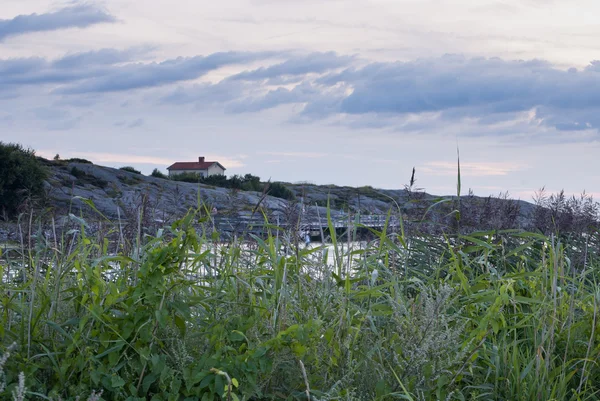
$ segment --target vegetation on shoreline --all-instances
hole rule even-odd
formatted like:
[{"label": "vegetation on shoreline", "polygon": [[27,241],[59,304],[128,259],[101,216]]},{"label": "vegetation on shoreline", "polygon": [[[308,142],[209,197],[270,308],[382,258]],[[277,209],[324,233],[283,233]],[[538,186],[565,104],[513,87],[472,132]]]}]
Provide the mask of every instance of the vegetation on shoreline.
[{"label": "vegetation on shoreline", "polygon": [[19,344],[4,366],[6,388],[0,397],[7,397],[19,387],[19,372],[24,372],[25,395],[33,400],[38,393],[49,399],[70,399],[100,391],[104,400],[307,400],[596,400],[600,394],[598,309],[600,302],[598,279],[599,235],[596,227],[582,237],[561,233],[551,236],[510,230],[451,235],[412,236],[403,231],[377,230],[375,240],[360,248],[343,247],[332,231],[331,247],[304,248],[276,233],[247,242],[235,238],[217,247],[214,234],[199,227],[210,227],[210,213],[200,209],[151,236],[137,233],[133,249],[110,242],[106,231],[88,237],[85,220],[74,219],[78,226],[57,238],[32,229],[32,246],[5,250],[1,258],[1,352],[14,343]]}]

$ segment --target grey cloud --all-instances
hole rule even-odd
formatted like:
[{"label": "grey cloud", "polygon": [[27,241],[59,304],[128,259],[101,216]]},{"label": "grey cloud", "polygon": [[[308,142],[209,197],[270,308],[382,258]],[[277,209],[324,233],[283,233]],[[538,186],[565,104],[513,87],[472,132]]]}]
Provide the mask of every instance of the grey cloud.
[{"label": "grey cloud", "polygon": [[[355,115],[381,115],[400,116],[412,114],[438,113],[441,120],[455,120],[466,118],[478,120],[483,124],[491,124],[523,118],[520,114],[524,112],[535,111],[535,120],[530,124],[542,124],[566,131],[596,129],[600,128],[600,62],[593,62],[581,72],[571,69],[567,71],[559,70],[544,60],[508,61],[497,58],[468,58],[458,55],[448,55],[435,59],[425,59],[408,62],[371,63],[361,68],[349,67],[341,71],[325,73],[315,79],[305,75],[300,77],[301,84],[291,90],[284,88],[275,89],[259,97],[241,99],[233,110],[240,112],[257,111],[280,104],[300,102],[307,103],[299,119],[321,118],[338,114]],[[274,70],[260,69],[252,72],[256,78],[269,78],[269,83],[286,74],[287,69]],[[346,95],[343,88],[351,88],[351,93]]]},{"label": "grey cloud", "polygon": [[83,121],[83,117],[80,116],[75,118],[63,120],[58,120],[49,122],[46,126],[46,129],[53,131],[65,131],[73,129],[79,126],[79,124]]},{"label": "grey cloud", "polygon": [[136,57],[147,53],[154,48],[146,45],[146,47],[138,47],[125,49],[123,50],[107,48],[93,51],[73,53],[66,55],[52,63],[52,67],[67,69],[73,68],[88,67],[91,65],[113,65],[130,61]]},{"label": "grey cloud", "polygon": [[[369,119],[373,116],[402,117],[411,115],[434,116],[441,121],[473,120],[485,127],[526,118],[524,124],[543,125],[565,132],[600,128],[600,61],[580,70],[561,70],[542,60],[510,61],[494,58],[470,58],[454,55],[406,62],[370,63],[357,67],[352,56],[340,56],[335,53],[313,53],[302,56],[285,53],[228,52],[149,63],[136,62],[148,48],[120,50],[110,49],[67,55],[57,60],[50,61],[40,58],[0,60],[0,95],[13,92],[22,85],[53,84],[54,94],[69,94],[63,98],[87,101],[116,92],[127,92],[139,89],[165,86],[167,90],[154,92],[162,104],[193,104],[199,107],[219,107],[230,113],[257,112],[285,104],[302,104],[294,121],[303,122],[330,117],[358,124],[358,118]],[[266,60],[273,58],[284,59],[280,63],[231,76],[217,83],[185,84],[223,66],[235,64],[244,65],[257,60]],[[416,130],[424,119],[416,119],[410,128]],[[369,126],[386,126],[379,122],[370,122]],[[395,120],[387,126],[393,128],[399,125]],[[172,84],[181,84],[176,90]]]},{"label": "grey cloud", "polygon": [[70,118],[70,113],[66,110],[54,107],[39,107],[32,110],[33,114],[37,119],[42,120],[54,121],[59,120],[64,120]]},{"label": "grey cloud", "polygon": [[305,55],[293,57],[281,63],[274,65],[240,73],[231,77],[231,79],[248,80],[260,80],[272,78],[281,78],[288,75],[297,76],[312,73],[322,73],[334,69],[347,66],[356,58],[352,56],[340,56],[333,52],[326,52],[324,53],[313,53]]},{"label": "grey cloud", "polygon": [[[499,59],[467,59],[463,57],[449,56],[437,59],[421,60],[405,63],[375,63],[360,69],[351,69],[322,78],[319,82],[331,85],[345,81],[353,87],[353,92],[341,102],[339,112],[352,114],[383,113],[405,114],[409,113],[442,112],[448,117],[455,113],[459,115],[478,118],[489,114],[516,113],[539,108],[544,121],[562,128],[581,126],[589,121],[573,121],[576,116],[596,121],[592,126],[598,128],[599,119],[580,110],[591,110],[595,116],[600,108],[600,74],[593,65],[582,72],[575,73],[559,70],[542,61],[506,61]],[[559,114],[563,122],[553,124]]]},{"label": "grey cloud", "polygon": [[0,41],[12,36],[35,32],[49,31],[68,28],[82,28],[96,24],[115,22],[116,18],[107,12],[92,5],[77,5],[68,7],[52,12],[41,14],[19,15],[12,19],[0,20]]},{"label": "grey cloud", "polygon": [[127,125],[128,128],[135,128],[143,126],[145,123],[144,119],[140,118],[137,119],[133,121],[128,124]]},{"label": "grey cloud", "polygon": [[139,118],[137,119],[129,122],[125,120],[121,120],[114,123],[113,125],[116,127],[136,128],[139,127],[143,126],[145,124],[145,120],[143,118]]},{"label": "grey cloud", "polygon": [[138,49],[128,49],[124,50],[108,49],[100,49],[102,50],[70,54],[52,61],[37,57],[8,59],[0,60],[0,86],[7,88],[22,85],[57,83],[67,83],[87,78],[97,77],[109,73],[110,67],[114,64],[130,61],[142,51]]},{"label": "grey cloud", "polygon": [[254,112],[274,107],[280,105],[294,103],[304,103],[317,100],[322,94],[320,89],[308,83],[303,83],[290,90],[283,88],[278,88],[268,92],[264,95],[259,97],[241,100],[232,105],[230,109],[233,112]]},{"label": "grey cloud", "polygon": [[208,56],[197,56],[189,58],[180,58],[168,60],[160,63],[149,63],[145,64],[139,63],[126,65],[112,68],[104,76],[94,77],[78,84],[57,90],[57,93],[70,94],[102,92],[116,92],[134,89],[154,87],[176,82],[195,79],[211,71],[230,64],[245,63],[255,60],[268,57],[270,53],[231,52],[213,53]]},{"label": "grey cloud", "polygon": [[148,52],[152,48],[143,47],[123,50],[108,49],[72,54],[50,61],[37,57],[0,60],[0,93],[23,85],[56,84],[63,85],[54,90],[58,94],[76,94],[110,92],[115,92],[156,86],[198,78],[210,71],[225,65],[248,62],[269,57],[271,53],[254,53],[238,52],[216,53],[206,56],[170,59],[159,63],[147,63],[135,62],[140,56]]},{"label": "grey cloud", "polygon": [[162,100],[165,103],[179,104],[194,103],[201,105],[210,105],[227,103],[248,95],[252,88],[240,81],[223,80],[215,84],[206,83],[193,85],[189,87],[179,87],[168,95],[163,97]]}]

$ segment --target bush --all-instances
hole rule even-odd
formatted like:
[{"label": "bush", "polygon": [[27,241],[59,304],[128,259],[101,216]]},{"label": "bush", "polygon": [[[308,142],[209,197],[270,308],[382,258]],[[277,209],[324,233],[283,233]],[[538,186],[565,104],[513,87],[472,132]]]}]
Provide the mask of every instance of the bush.
[{"label": "bush", "polygon": [[279,198],[287,200],[294,200],[295,196],[293,192],[282,183],[280,182],[274,182],[272,183],[268,183],[267,192],[268,195]]},{"label": "bush", "polygon": [[44,196],[43,184],[47,176],[47,171],[36,157],[33,150],[24,148],[18,144],[6,144],[0,141],[0,211],[4,219],[12,218],[19,212],[20,208],[33,200],[41,200]]},{"label": "bush", "polygon": [[125,167],[121,167],[120,170],[125,171],[136,174],[141,174],[141,171],[138,170],[131,166],[123,166]]},{"label": "bush", "polygon": [[219,187],[230,188],[231,186],[230,179],[229,181],[225,175],[210,175],[212,176],[205,177],[201,177],[200,182],[204,184],[211,185]]},{"label": "bush", "polygon": [[175,181],[180,181],[185,182],[196,183],[200,182],[202,178],[200,174],[196,173],[182,173],[171,176],[173,177],[170,178]]},{"label": "bush", "polygon": [[66,162],[73,163],[90,164],[94,164],[90,161],[85,159],[79,158],[71,158],[66,160],[68,161]]},{"label": "bush", "polygon": [[[281,182],[267,183],[261,183],[260,177],[248,173],[243,176],[235,175],[228,179],[225,175],[213,175],[205,177],[197,173],[181,173],[171,177],[171,180],[195,183],[200,183],[217,187],[241,190],[246,191],[253,191],[262,192],[266,187],[268,195],[287,200],[295,200],[295,194]],[[163,174],[156,170],[159,174]]]},{"label": "bush", "polygon": [[152,171],[151,175],[152,177],[164,179],[168,179],[169,177],[160,171],[156,168]]}]

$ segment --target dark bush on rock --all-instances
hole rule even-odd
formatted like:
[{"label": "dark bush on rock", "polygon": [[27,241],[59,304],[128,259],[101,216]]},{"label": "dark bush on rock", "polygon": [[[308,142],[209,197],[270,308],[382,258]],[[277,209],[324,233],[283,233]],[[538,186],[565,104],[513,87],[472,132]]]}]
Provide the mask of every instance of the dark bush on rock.
[{"label": "dark bush on rock", "polygon": [[22,208],[44,198],[44,190],[43,185],[44,181],[47,177],[47,172],[40,161],[37,159],[33,150],[24,148],[19,144],[6,143],[0,142],[0,216],[6,220],[16,216]]}]

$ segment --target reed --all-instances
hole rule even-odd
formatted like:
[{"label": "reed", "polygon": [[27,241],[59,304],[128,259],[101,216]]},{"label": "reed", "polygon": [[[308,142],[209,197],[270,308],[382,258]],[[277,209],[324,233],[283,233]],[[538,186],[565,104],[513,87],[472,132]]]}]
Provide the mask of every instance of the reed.
[{"label": "reed", "polygon": [[[91,236],[87,220],[74,216],[66,226],[45,229],[29,216],[21,220],[22,244],[5,250],[0,257],[0,351],[2,355],[0,398],[70,400],[88,394],[91,400],[295,400],[594,400],[600,397],[598,310],[599,303],[597,234],[582,239],[561,234],[548,236],[514,230],[425,235],[371,229],[375,239],[358,246],[354,243],[355,223],[349,221],[345,244],[332,233],[331,244],[307,247],[274,226],[268,236],[217,242],[214,232],[197,229],[211,218],[203,206],[150,236],[139,224],[132,243],[125,247],[120,222]],[[581,243],[588,244],[584,259],[570,257],[581,254]],[[334,253],[333,261],[327,256],[328,248]]]}]

